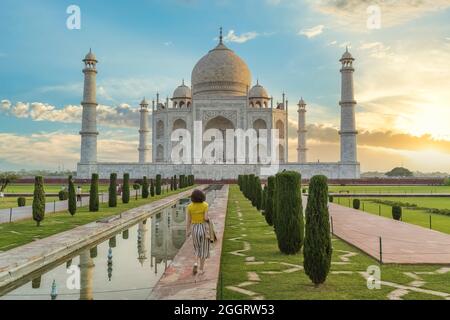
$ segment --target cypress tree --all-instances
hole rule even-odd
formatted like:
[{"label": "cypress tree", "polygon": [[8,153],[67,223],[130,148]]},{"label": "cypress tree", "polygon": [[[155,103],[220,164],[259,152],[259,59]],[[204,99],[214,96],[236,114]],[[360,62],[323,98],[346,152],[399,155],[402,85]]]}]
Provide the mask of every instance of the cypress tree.
[{"label": "cypress tree", "polygon": [[179,177],[179,181],[180,189],[185,187],[184,182],[184,177],[185,177],[184,175],[180,175]]},{"label": "cypress tree", "polygon": [[36,221],[38,228],[40,225],[41,221],[43,221],[45,216],[45,199],[44,184],[43,177],[41,176],[36,176],[35,179],[34,193],[32,206],[33,220]]},{"label": "cypress tree", "polygon": [[99,202],[98,183],[99,175],[94,173],[91,178],[90,194],[89,205],[89,211],[92,212],[98,212],[99,210]]},{"label": "cypress tree", "polygon": [[255,185],[255,176],[254,174],[250,174],[249,176],[248,189],[248,198],[252,203],[253,206],[255,206],[255,201],[254,199],[256,194]]},{"label": "cypress tree", "polygon": [[255,195],[256,201],[256,208],[259,210],[263,209],[262,208],[262,189],[261,182],[259,177],[256,177],[255,180],[255,189],[256,197]]},{"label": "cypress tree", "polygon": [[171,177],[170,180],[170,190],[173,191],[174,189],[173,177]]},{"label": "cypress tree", "polygon": [[150,196],[153,197],[155,196],[155,188],[153,179],[150,179]]},{"label": "cypress tree", "polygon": [[128,173],[124,173],[123,180],[122,200],[122,202],[125,204],[129,203],[130,199],[130,190],[129,179],[129,175]]},{"label": "cypress tree", "polygon": [[156,174],[155,190],[156,195],[161,195],[161,176],[159,173],[157,176]]},{"label": "cypress tree", "polygon": [[68,210],[69,212],[72,216],[75,215],[77,209],[76,200],[76,195],[75,188],[72,176],[69,176],[68,179],[68,195],[69,193],[68,200]]},{"label": "cypress tree", "polygon": [[111,173],[110,177],[109,194],[109,203],[108,201],[109,207],[117,207],[117,174],[115,173]]},{"label": "cypress tree", "polygon": [[238,175],[238,185],[241,192],[242,192],[242,175]]},{"label": "cypress tree", "polygon": [[358,199],[353,199],[353,208],[357,210],[361,209],[360,208],[360,200]]},{"label": "cypress tree", "polygon": [[261,205],[261,210],[263,211],[263,215],[266,207],[267,191],[267,187],[265,184],[264,187],[262,190]]},{"label": "cypress tree", "polygon": [[142,198],[147,199],[149,196],[149,189],[148,180],[146,176],[143,177],[142,190]]},{"label": "cypress tree", "polygon": [[265,217],[266,221],[269,226],[273,226],[274,203],[274,199],[275,193],[274,195],[275,187],[275,177],[271,175],[268,179],[267,191],[266,200]]},{"label": "cypress tree", "polygon": [[174,182],[174,190],[177,190],[178,189],[177,180],[177,176],[175,175],[173,176]]},{"label": "cypress tree", "polygon": [[276,185],[275,189],[276,201],[276,209],[274,219],[275,231],[277,238],[279,248],[282,253],[289,254],[295,254],[299,252],[302,246],[304,233],[303,228],[303,218],[301,194],[301,177],[298,172],[290,171],[285,171],[276,175]]},{"label": "cypress tree", "polygon": [[304,248],[303,252],[304,256],[304,270],[314,284],[317,286],[325,282],[331,266],[332,248],[330,230],[328,206],[328,191],[327,178],[324,176],[315,176],[310,180],[308,200],[306,211],[306,222]]}]

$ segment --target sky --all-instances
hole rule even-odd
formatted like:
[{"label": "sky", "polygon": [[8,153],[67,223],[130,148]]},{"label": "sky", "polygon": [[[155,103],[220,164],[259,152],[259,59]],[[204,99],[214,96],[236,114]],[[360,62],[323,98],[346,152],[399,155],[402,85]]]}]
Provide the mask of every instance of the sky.
[{"label": "sky", "polygon": [[[138,103],[144,96],[152,100],[158,90],[162,97],[170,96],[183,79],[190,85],[191,72],[197,61],[217,44],[219,26],[223,27],[226,44],[245,60],[252,72],[253,82],[259,81],[276,100],[281,100],[283,90],[290,101],[289,124],[289,154],[291,162],[296,160],[297,102],[302,96],[307,103],[309,161],[339,161],[339,141],[340,59],[347,46],[355,58],[355,93],[357,102],[358,155],[362,171],[386,171],[401,165],[413,170],[450,172],[450,0],[171,0],[97,1],[79,0],[39,1],[1,0],[0,8],[0,171],[26,169],[75,169],[79,158],[81,109],[80,105],[83,87],[82,60],[91,47],[99,61],[97,87],[99,135],[98,153],[100,161],[137,161],[138,127],[139,120]],[[80,29],[69,29],[66,24],[73,11],[66,12],[71,4],[80,7]]]}]

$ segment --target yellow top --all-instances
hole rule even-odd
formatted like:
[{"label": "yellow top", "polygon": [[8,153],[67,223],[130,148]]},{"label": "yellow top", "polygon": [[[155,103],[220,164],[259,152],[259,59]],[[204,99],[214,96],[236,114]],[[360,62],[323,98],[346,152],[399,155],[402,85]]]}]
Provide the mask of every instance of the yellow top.
[{"label": "yellow top", "polygon": [[191,223],[194,224],[200,224],[205,222],[205,214],[208,209],[209,206],[207,202],[203,202],[201,203],[192,203],[188,205],[187,210],[191,218]]}]

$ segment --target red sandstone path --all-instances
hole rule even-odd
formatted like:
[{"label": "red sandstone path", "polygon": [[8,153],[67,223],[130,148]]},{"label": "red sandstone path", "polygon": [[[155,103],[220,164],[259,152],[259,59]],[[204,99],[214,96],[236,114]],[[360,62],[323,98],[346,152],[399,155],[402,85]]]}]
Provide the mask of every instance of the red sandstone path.
[{"label": "red sandstone path", "polygon": [[350,208],[330,203],[329,208],[333,223],[333,230],[335,235],[365,252],[378,260],[380,259],[380,236],[382,240],[382,259],[383,263],[415,264],[450,264],[450,235],[428,229],[399,221],[378,216]]}]

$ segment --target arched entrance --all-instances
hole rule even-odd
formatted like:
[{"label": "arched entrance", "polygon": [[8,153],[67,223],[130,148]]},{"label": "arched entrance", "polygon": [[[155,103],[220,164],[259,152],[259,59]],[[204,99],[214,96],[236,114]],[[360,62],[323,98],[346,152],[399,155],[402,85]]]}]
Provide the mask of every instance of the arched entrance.
[{"label": "arched entrance", "polygon": [[[227,158],[226,156],[227,154],[226,143],[227,145],[226,136],[226,130],[230,129],[234,130],[235,128],[232,122],[228,119],[222,116],[217,116],[206,123],[204,130],[205,134],[208,130],[213,129],[215,129],[221,132],[222,137],[223,141],[223,147],[222,162],[225,162]],[[203,147],[204,149],[210,144],[214,143],[214,141],[209,142],[207,141],[203,143]],[[213,154],[214,158],[217,155]],[[207,159],[203,159],[204,161]]]}]

